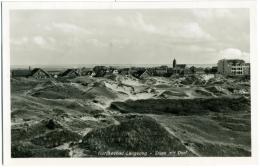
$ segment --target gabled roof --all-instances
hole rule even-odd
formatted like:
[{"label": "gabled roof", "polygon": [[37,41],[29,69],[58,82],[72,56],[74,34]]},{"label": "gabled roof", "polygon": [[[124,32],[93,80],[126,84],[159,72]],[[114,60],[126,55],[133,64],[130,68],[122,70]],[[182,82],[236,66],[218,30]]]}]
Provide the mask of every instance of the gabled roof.
[{"label": "gabled roof", "polygon": [[141,77],[146,74],[149,76],[152,76],[152,72],[149,71],[151,70],[146,69],[148,70],[146,70],[138,77]]},{"label": "gabled roof", "polygon": [[154,74],[153,73],[151,69],[147,69],[145,72],[150,75]]},{"label": "gabled roof", "polygon": [[32,76],[39,71],[43,72],[46,76],[50,76],[47,72],[40,68],[34,68],[31,72],[30,76],[31,75]]},{"label": "gabled roof", "polygon": [[138,70],[137,70],[133,72],[130,73],[135,77],[139,78],[146,70],[144,69],[140,69]]},{"label": "gabled roof", "polygon": [[67,70],[60,74],[60,76],[66,76],[71,73],[74,73],[79,76],[81,75],[79,74],[77,69],[67,69]]}]

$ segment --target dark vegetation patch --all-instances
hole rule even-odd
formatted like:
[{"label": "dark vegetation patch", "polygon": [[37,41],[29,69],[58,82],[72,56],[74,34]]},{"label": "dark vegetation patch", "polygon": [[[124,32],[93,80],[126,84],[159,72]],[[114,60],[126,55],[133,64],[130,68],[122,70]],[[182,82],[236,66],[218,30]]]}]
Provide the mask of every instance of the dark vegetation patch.
[{"label": "dark vegetation patch", "polygon": [[32,98],[24,96],[16,96],[11,98],[11,106],[12,110],[15,109],[22,109],[27,110],[28,108],[31,109],[37,109],[45,107],[44,105],[38,102],[39,101]]},{"label": "dark vegetation patch", "polygon": [[30,125],[26,123],[17,127],[12,127],[11,132],[12,143],[14,141],[24,140],[25,139],[29,139],[35,136],[46,133],[48,131],[53,130],[58,128],[62,128],[62,127],[58,122],[51,119],[52,120],[44,120],[38,123]]},{"label": "dark vegetation patch", "polygon": [[23,78],[11,78],[11,93],[21,92],[30,90],[32,88],[36,87],[39,83],[39,81],[33,79]]},{"label": "dark vegetation patch", "polygon": [[214,120],[228,123],[232,123],[239,124],[241,123],[249,125],[251,124],[250,119],[250,115],[248,116],[242,115],[237,117],[235,116],[218,115],[217,115],[216,116],[212,116],[212,120],[213,118]]},{"label": "dark vegetation patch", "polygon": [[248,132],[250,133],[251,131],[251,122],[250,115],[245,115],[239,114],[238,116],[234,116],[220,115],[212,116],[211,118],[216,121],[222,126],[233,131]]},{"label": "dark vegetation patch", "polygon": [[17,109],[12,111],[11,114],[12,119],[16,118],[17,119],[21,118],[26,119],[31,119],[40,118],[44,117],[45,119],[46,113],[44,111],[40,110],[31,109],[29,108],[27,109],[23,108],[25,109],[20,108],[22,109]]},{"label": "dark vegetation patch", "polygon": [[156,99],[139,100],[133,101],[134,100],[129,100],[125,102],[115,102],[111,103],[110,109],[117,110],[123,113],[139,113],[158,114],[169,113],[177,115],[191,115],[206,114],[210,112],[228,113],[233,112],[245,111],[250,112],[250,100],[243,97],[239,98],[228,98],[220,97],[222,98],[199,99]]},{"label": "dark vegetation patch", "polygon": [[61,93],[59,93],[51,91],[39,91],[37,92],[36,92],[32,94],[31,95],[35,97],[40,97],[50,99],[64,99],[69,97],[65,97],[67,96],[63,95],[62,91]]},{"label": "dark vegetation patch", "polygon": [[65,142],[78,141],[80,138],[81,137],[77,134],[68,130],[62,129],[64,130],[57,130],[53,131],[41,136],[35,138],[30,141],[33,143],[33,144],[43,146],[47,148],[51,148],[59,146],[65,143]]},{"label": "dark vegetation patch", "polygon": [[[96,129],[87,134],[83,139],[80,147],[88,151],[88,155],[98,156],[99,151],[100,152],[114,151],[119,152],[147,152],[149,156],[155,156],[155,151],[166,152],[168,153],[174,151],[187,151],[184,145],[178,139],[174,137],[170,134],[160,125],[156,121],[149,117],[141,116],[132,116],[125,119],[120,120],[120,125],[114,125],[100,129]],[[187,152],[186,156],[192,155],[193,153]],[[177,154],[173,156],[178,156]]]},{"label": "dark vegetation patch", "polygon": [[69,150],[65,150],[51,149],[36,145],[32,144],[28,142],[21,142],[17,143],[12,143],[11,150],[11,157],[14,158],[26,158],[31,157],[41,158],[65,157],[69,157]]},{"label": "dark vegetation patch", "polygon": [[220,125],[233,131],[248,132],[250,132],[251,128],[251,126],[247,124],[241,123],[231,123],[223,121],[218,123],[220,124]]},{"label": "dark vegetation patch", "polygon": [[251,156],[251,151],[245,150],[244,148],[230,144],[224,145],[226,144],[213,144],[204,142],[202,143],[194,143],[193,147],[203,156],[212,157],[218,157],[216,156],[223,157],[233,157],[231,156],[239,157],[239,156],[243,157],[247,156]]},{"label": "dark vegetation patch", "polygon": [[84,96],[84,92],[75,87],[72,86],[68,84],[65,84],[61,85],[55,85],[46,87],[43,89],[33,92],[35,93],[30,94],[35,97],[40,97],[50,99],[57,99],[74,98],[83,98]]}]

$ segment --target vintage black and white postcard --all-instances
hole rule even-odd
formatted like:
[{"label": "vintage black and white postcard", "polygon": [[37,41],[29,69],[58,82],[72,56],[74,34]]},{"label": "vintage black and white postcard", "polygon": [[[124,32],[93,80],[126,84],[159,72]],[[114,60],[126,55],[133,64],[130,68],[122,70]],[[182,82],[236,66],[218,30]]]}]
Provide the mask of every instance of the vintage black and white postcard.
[{"label": "vintage black and white postcard", "polygon": [[37,160],[43,162],[47,158],[54,163],[56,158],[61,158],[64,163],[79,159],[83,163],[94,158],[101,160],[105,158],[131,159],[142,158],[154,158],[165,159],[172,164],[185,162],[190,159],[198,163],[204,160],[219,162],[219,160],[250,163],[255,161],[256,153],[256,145],[254,129],[256,123],[255,110],[252,106],[254,96],[251,90],[254,78],[255,40],[255,1],[221,2],[216,1],[209,3],[193,1],[189,3],[173,2],[83,2],[79,3],[59,2],[10,2],[3,3],[3,41],[4,145],[4,161],[9,162],[24,163]]}]

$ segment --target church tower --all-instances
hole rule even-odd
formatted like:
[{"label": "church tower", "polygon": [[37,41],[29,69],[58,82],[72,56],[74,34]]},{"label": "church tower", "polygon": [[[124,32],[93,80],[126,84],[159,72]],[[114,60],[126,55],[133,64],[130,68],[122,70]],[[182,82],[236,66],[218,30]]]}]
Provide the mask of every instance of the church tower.
[{"label": "church tower", "polygon": [[174,57],[173,64],[173,68],[177,67],[176,66],[176,59]]}]

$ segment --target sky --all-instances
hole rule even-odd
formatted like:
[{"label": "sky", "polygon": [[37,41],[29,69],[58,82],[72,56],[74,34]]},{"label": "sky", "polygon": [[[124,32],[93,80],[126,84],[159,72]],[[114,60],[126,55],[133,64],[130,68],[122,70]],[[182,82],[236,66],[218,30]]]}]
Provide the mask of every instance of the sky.
[{"label": "sky", "polygon": [[180,63],[191,64],[216,64],[218,60],[223,58],[230,59],[234,58],[243,59],[249,62],[250,48],[250,22],[248,9],[144,9],[132,10],[134,9],[122,10],[117,9],[111,10],[12,10],[10,14],[10,41],[11,65],[60,65],[83,64],[170,64],[174,58]]}]

